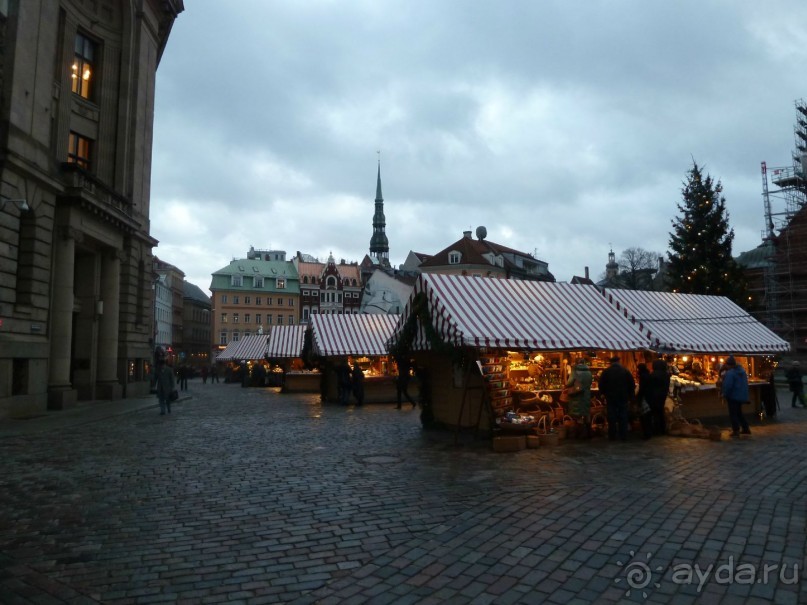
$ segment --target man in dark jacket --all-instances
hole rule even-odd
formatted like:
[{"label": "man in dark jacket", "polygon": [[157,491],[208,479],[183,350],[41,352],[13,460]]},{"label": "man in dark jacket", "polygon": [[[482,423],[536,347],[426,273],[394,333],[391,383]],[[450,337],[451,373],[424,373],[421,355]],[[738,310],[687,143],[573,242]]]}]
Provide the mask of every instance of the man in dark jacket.
[{"label": "man in dark jacket", "polygon": [[739,437],[740,433],[750,435],[749,426],[742,412],[742,407],[749,399],[748,377],[743,367],[737,364],[734,356],[729,356],[725,363],[727,370],[722,381],[722,393],[728,404],[730,420],[732,425],[731,437]]},{"label": "man in dark jacket", "polygon": [[666,363],[661,357],[653,361],[652,370],[650,377],[651,388],[648,403],[651,409],[652,431],[654,435],[666,435],[666,415],[665,406],[670,386],[670,376]]},{"label": "man in dark jacket", "polygon": [[619,357],[615,356],[611,358],[611,366],[601,373],[599,380],[599,390],[605,396],[607,404],[608,425],[609,439],[614,440],[618,437],[623,441],[627,439],[628,414],[628,402],[634,396],[635,382],[631,373],[619,363]]},{"label": "man in dark jacket", "polygon": [[803,382],[801,369],[798,361],[792,361],[790,366],[786,372],[785,375],[788,381],[789,389],[792,393],[792,407],[796,407],[797,402],[806,407]]}]

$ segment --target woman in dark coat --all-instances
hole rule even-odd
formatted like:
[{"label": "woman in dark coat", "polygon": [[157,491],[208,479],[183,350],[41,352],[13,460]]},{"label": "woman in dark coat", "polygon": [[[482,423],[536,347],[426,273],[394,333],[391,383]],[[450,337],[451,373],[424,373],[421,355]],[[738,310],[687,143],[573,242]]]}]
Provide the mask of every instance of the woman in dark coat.
[{"label": "woman in dark coat", "polygon": [[653,370],[650,376],[651,389],[648,401],[651,409],[652,429],[652,433],[656,435],[666,435],[665,404],[669,389],[670,383],[670,378],[667,369],[667,363],[662,359],[656,359],[653,363]]},{"label": "woman in dark coat", "polygon": [[[653,428],[652,412],[649,406],[652,395],[652,391],[653,387],[650,372],[643,362],[638,365],[638,390],[636,396],[636,400],[640,407],[640,416],[643,435],[644,439],[648,439],[652,436]],[[647,402],[647,408],[644,407]]]}]

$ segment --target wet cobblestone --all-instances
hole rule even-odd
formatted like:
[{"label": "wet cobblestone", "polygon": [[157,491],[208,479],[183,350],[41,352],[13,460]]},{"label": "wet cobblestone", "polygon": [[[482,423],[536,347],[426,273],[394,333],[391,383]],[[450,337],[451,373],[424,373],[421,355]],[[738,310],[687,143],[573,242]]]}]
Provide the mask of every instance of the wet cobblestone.
[{"label": "wet cobblestone", "polygon": [[[281,395],[272,390],[191,381],[189,397],[177,403],[171,416],[160,417],[151,401],[125,405],[129,413],[105,416],[97,406],[123,410],[122,404],[101,403],[86,411],[0,425],[0,603],[437,603],[718,602],[807,603],[803,574],[807,541],[807,465],[800,459],[807,434],[807,411],[783,406],[780,421],[753,428],[753,438],[720,442],[672,437],[615,444],[601,439],[500,455],[466,435],[457,447],[452,434],[422,432],[416,412],[377,404],[361,408],[321,405],[314,395]],[[725,581],[713,575],[703,582],[683,582],[675,570],[698,564],[702,570],[729,564],[763,571],[762,564],[779,566],[764,582]]]}]

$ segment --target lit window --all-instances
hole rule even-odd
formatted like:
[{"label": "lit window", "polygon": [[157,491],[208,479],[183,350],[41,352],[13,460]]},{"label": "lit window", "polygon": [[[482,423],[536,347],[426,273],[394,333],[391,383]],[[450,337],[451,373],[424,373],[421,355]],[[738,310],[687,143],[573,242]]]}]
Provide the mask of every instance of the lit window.
[{"label": "lit window", "polygon": [[276,281],[276,288],[279,289],[285,289],[286,285],[286,280],[282,278],[277,278]]},{"label": "lit window", "polygon": [[76,37],[74,47],[74,59],[71,69],[71,91],[86,99],[91,99],[92,85],[94,74],[94,64],[97,44],[79,33]]},{"label": "lit window", "polygon": [[68,163],[73,163],[86,170],[90,170],[92,141],[74,132],[70,132],[68,142]]},{"label": "lit window", "polygon": [[233,323],[239,323],[239,314],[237,313],[233,313]]}]

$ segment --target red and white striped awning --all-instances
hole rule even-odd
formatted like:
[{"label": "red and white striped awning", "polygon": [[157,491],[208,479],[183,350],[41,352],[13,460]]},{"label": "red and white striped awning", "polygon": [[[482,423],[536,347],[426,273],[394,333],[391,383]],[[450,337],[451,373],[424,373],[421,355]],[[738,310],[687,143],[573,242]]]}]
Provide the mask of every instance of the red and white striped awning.
[{"label": "red and white striped awning", "polygon": [[[266,345],[267,335],[259,334],[261,335],[252,335],[244,336],[239,341],[231,343],[224,350],[217,358],[217,360],[225,361],[240,360],[254,360],[263,359],[266,353]],[[231,350],[231,345],[234,345]]]},{"label": "red and white striped awning", "polygon": [[267,357],[271,359],[282,358],[291,358],[300,357],[304,343],[305,325],[291,325],[273,326],[270,331],[267,346]]},{"label": "red and white striped awning", "polygon": [[[589,349],[621,351],[647,349],[650,342],[634,329],[603,297],[595,286],[560,283],[469,277],[437,274],[421,274],[395,330],[395,341],[401,337],[404,325],[412,313],[416,298],[425,296],[433,329],[440,340],[458,346],[545,350],[574,350]],[[430,349],[429,339],[419,318],[414,339],[410,346],[414,350]]]},{"label": "red and white striped awning", "polygon": [[346,314],[340,315],[319,314],[311,316],[311,324],[313,348],[315,353],[324,357],[350,355],[382,356],[388,354],[387,344],[399,319],[399,315],[369,314]]},{"label": "red and white striped awning", "polygon": [[790,345],[729,299],[722,296],[607,289],[604,293],[607,300],[645,335],[650,339],[652,348],[661,352],[690,352],[764,354],[790,351]]}]

